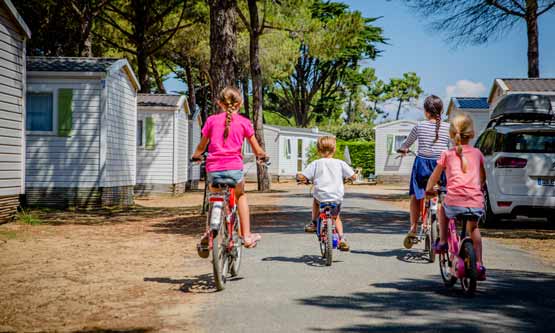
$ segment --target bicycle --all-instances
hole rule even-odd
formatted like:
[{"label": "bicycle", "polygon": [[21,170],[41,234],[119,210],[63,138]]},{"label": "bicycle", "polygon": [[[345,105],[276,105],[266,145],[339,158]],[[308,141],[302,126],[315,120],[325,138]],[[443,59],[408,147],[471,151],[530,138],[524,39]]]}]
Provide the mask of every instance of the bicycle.
[{"label": "bicycle", "polygon": [[[207,229],[202,239],[208,241],[203,244],[203,240],[197,246],[198,255],[203,258],[208,258],[212,254],[212,262],[215,286],[218,291],[224,290],[228,277],[236,277],[239,273],[241,262],[243,241],[241,237],[240,221],[235,194],[236,181],[231,178],[219,178],[210,184],[213,188],[218,188],[220,192],[208,192],[207,195],[208,202]],[[268,159],[257,159],[257,161],[262,161],[269,165]],[[202,162],[203,159],[191,159],[192,162]]]},{"label": "bicycle", "polygon": [[[333,261],[333,250],[338,248],[339,242],[339,235],[337,231],[335,222],[339,211],[340,203],[334,202],[321,202],[319,205],[320,213],[317,221],[316,232],[322,257],[325,261],[325,266],[331,266]],[[312,184],[308,179],[303,181],[297,178],[297,184]]]},{"label": "bicycle", "polygon": [[[472,213],[464,213],[456,216],[448,221],[448,236],[447,240],[448,246],[448,251],[439,254],[439,263],[441,276],[446,286],[451,288],[456,282],[460,278],[463,291],[469,296],[473,295],[476,289],[478,276],[475,250],[474,252],[473,242],[469,235],[466,235],[466,228],[468,221],[473,221],[478,220],[479,216],[477,216]],[[460,236],[457,231],[457,224],[462,224],[462,228]]]}]

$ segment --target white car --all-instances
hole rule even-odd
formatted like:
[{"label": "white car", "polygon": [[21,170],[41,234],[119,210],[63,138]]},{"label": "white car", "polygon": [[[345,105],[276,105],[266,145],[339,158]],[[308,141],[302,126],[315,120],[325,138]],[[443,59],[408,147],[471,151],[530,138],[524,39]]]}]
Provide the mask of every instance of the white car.
[{"label": "white car", "polygon": [[475,144],[481,150],[485,158],[486,180],[486,223],[495,221],[501,218],[520,216],[539,217],[545,217],[555,222],[555,121],[532,121],[528,118],[526,122],[501,122],[486,129]]}]

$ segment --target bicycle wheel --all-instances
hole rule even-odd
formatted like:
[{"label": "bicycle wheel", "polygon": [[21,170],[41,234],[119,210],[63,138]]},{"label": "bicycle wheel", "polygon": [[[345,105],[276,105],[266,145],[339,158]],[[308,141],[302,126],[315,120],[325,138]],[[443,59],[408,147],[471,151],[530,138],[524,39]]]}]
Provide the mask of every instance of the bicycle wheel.
[{"label": "bicycle wheel", "polygon": [[477,273],[476,258],[472,243],[473,242],[467,241],[463,244],[462,250],[461,257],[464,261],[465,269],[465,277],[461,279],[461,285],[465,293],[470,296],[474,294],[477,286]]},{"label": "bicycle wheel", "polygon": [[452,262],[449,258],[450,254],[445,252],[439,254],[439,264],[441,276],[444,283],[446,287],[451,287],[456,283],[457,279],[456,277],[451,274],[451,268]]},{"label": "bicycle wheel", "polygon": [[212,256],[213,271],[215,284],[217,290],[220,291],[225,288],[226,279],[226,275],[228,271],[228,267],[229,259],[227,248],[228,240],[227,233],[227,229],[224,217],[225,214],[222,213],[220,223],[219,229],[216,231],[212,231],[214,235],[213,243]]},{"label": "bicycle wheel", "polygon": [[333,221],[330,219],[328,219],[326,225],[327,223],[326,230],[326,241],[325,245],[326,251],[326,266],[331,266],[333,257]]},{"label": "bicycle wheel", "polygon": [[233,239],[234,248],[233,249],[230,258],[230,274],[232,278],[238,275],[240,267],[242,255],[242,247],[243,243],[241,237],[239,237],[240,223],[239,217],[237,213],[235,213],[235,221],[232,239]]}]

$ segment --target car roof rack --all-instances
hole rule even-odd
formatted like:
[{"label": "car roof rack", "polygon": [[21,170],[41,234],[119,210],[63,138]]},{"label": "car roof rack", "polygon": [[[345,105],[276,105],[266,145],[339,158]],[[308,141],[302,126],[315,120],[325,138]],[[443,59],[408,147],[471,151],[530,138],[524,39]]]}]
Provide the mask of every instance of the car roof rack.
[{"label": "car roof rack", "polygon": [[495,127],[502,124],[515,123],[532,123],[547,124],[551,125],[555,121],[555,117],[550,97],[545,95],[535,94],[510,94],[503,97],[496,105],[490,117],[487,128]]}]

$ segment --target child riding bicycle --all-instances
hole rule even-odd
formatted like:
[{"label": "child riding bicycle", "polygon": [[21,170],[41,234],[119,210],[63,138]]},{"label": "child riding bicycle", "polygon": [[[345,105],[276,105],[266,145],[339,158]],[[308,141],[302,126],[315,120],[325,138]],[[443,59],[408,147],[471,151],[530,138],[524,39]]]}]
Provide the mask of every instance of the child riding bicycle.
[{"label": "child riding bicycle", "polygon": [[[226,87],[219,95],[217,103],[222,112],[208,117],[203,128],[201,141],[191,159],[200,159],[208,145],[208,155],[206,159],[207,180],[211,184],[218,179],[232,179],[236,182],[235,193],[237,200],[238,211],[241,224],[241,234],[243,238],[245,247],[250,248],[255,247],[261,236],[250,231],[250,213],[247,198],[244,192],[243,165],[242,148],[245,137],[251,146],[254,153],[258,158],[266,159],[267,155],[260,146],[254,134],[254,130],[250,120],[238,114],[243,102],[241,93],[233,87]],[[208,242],[206,235],[201,240],[201,245]],[[210,192],[218,192],[219,190],[210,186]]]},{"label": "child riding bicycle", "polygon": [[449,145],[449,124],[441,120],[443,108],[443,104],[441,99],[434,95],[430,95],[425,99],[424,106],[424,113],[426,120],[418,123],[411,131],[409,135],[398,151],[404,154],[409,153],[409,147],[418,139],[418,146],[417,155],[413,165],[410,183],[410,229],[405,239],[404,244],[416,237],[417,225],[421,213],[422,201],[425,197],[425,189],[427,181],[436,165],[436,162],[442,152],[448,149]]},{"label": "child riding bicycle", "polygon": [[312,208],[312,221],[305,226],[305,232],[316,233],[316,225],[320,210],[320,202],[334,202],[338,203],[337,210],[333,215],[337,215],[336,222],[336,227],[339,237],[339,244],[338,248],[342,251],[349,251],[349,247],[344,236],[342,221],[339,216],[341,203],[344,195],[344,186],[343,181],[346,177],[355,180],[356,174],[348,164],[341,160],[333,158],[336,148],[336,138],[329,136],[319,137],[317,144],[317,150],[321,158],[310,163],[301,173],[297,175],[297,180],[302,181],[311,181],[314,185],[314,198]]},{"label": "child riding bicycle", "polygon": [[447,236],[447,221],[462,213],[469,213],[475,216],[475,220],[467,222],[467,232],[471,237],[477,258],[478,280],[485,280],[485,269],[482,259],[482,245],[481,236],[478,226],[478,220],[484,213],[484,199],[482,188],[485,181],[484,158],[481,151],[469,145],[469,141],[473,138],[475,134],[472,120],[468,114],[462,113],[457,115],[452,119],[449,131],[451,137],[456,147],[442,153],[437,165],[428,182],[426,189],[427,195],[435,195],[434,187],[445,170],[447,178],[447,193],[441,209],[442,213],[438,215],[440,230],[440,240],[433,246],[436,253],[447,251],[448,247],[446,242]]}]

